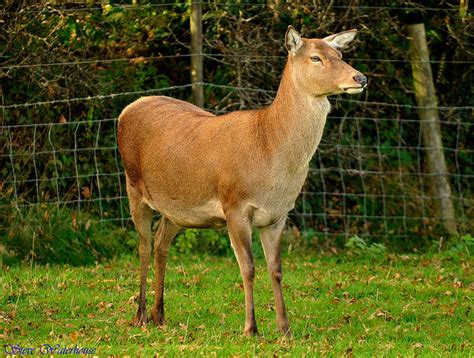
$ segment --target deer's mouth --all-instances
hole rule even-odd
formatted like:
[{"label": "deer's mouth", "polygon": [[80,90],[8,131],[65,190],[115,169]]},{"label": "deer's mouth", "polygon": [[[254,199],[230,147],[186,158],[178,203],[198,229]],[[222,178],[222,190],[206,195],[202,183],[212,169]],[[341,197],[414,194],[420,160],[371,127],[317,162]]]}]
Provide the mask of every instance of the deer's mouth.
[{"label": "deer's mouth", "polygon": [[366,84],[355,87],[348,87],[342,88],[342,89],[344,93],[353,94],[357,94],[362,92],[367,86],[367,84]]}]

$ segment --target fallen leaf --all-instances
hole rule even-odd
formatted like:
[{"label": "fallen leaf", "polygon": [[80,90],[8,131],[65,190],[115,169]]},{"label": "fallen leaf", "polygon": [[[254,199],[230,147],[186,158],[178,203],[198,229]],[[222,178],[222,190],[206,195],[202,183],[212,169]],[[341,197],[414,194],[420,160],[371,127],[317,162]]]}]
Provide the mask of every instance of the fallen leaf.
[{"label": "fallen leaf", "polygon": [[128,323],[129,323],[127,319],[121,318],[116,321],[116,325],[128,325]]},{"label": "fallen leaf", "polygon": [[35,323],[31,321],[28,322],[28,326],[29,326],[33,328],[38,328],[38,324]]},{"label": "fallen leaf", "polygon": [[75,231],[77,228],[77,217],[75,212],[73,211],[71,214],[72,226]]},{"label": "fallen leaf", "polygon": [[113,307],[113,304],[112,303],[108,303],[101,301],[98,306],[99,308],[99,310],[104,311],[105,309],[109,309]]},{"label": "fallen leaf", "polygon": [[81,193],[84,198],[86,199],[90,199],[92,195],[90,190],[88,186],[84,186],[82,189]]},{"label": "fallen leaf", "polygon": [[200,275],[195,275],[187,282],[190,284],[196,284],[200,283],[201,279]]},{"label": "fallen leaf", "polygon": [[73,343],[76,343],[77,341],[77,339],[80,333],[76,331],[69,334],[69,335]]},{"label": "fallen leaf", "polygon": [[62,114],[60,114],[58,122],[62,124],[68,123],[67,122],[67,121],[64,115]]},{"label": "fallen leaf", "polygon": [[371,283],[376,277],[377,279],[377,276],[371,276],[367,279],[367,283]]},{"label": "fallen leaf", "polygon": [[455,288],[459,288],[463,287],[463,282],[457,278],[455,278],[453,282],[453,287]]},{"label": "fallen leaf", "polygon": [[139,294],[137,293],[133,295],[128,299],[128,303],[133,303],[137,301],[138,301]]},{"label": "fallen leaf", "polygon": [[382,318],[383,318],[387,321],[389,321],[393,320],[393,318],[391,314],[389,312],[380,310],[381,309],[378,309],[370,315],[369,319]]},{"label": "fallen leaf", "polygon": [[138,57],[130,59],[130,63],[133,64],[135,64],[146,63],[146,59],[142,56],[141,56],[139,57]]}]

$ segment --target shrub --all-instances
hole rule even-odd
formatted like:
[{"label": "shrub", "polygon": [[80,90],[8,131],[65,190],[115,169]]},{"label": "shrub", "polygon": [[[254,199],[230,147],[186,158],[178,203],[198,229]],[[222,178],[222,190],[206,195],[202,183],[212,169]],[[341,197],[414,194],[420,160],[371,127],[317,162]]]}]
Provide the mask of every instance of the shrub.
[{"label": "shrub", "polygon": [[375,258],[381,258],[385,256],[387,250],[384,244],[378,243],[371,243],[370,245],[363,239],[358,236],[353,236],[346,242],[345,246],[348,250],[348,253],[354,255],[362,257]]}]

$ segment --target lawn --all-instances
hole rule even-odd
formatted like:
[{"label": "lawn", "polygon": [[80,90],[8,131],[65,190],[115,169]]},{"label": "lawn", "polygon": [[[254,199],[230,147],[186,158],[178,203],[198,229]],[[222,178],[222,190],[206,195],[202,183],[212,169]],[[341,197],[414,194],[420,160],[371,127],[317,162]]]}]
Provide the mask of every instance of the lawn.
[{"label": "lawn", "polygon": [[[159,329],[151,325],[141,328],[131,326],[130,321],[135,313],[138,288],[138,259],[127,257],[90,267],[51,266],[11,267],[1,275],[0,312],[0,341],[4,344],[2,354],[10,352],[14,347],[31,348],[37,356],[42,345],[95,349],[95,355],[163,356],[194,355],[216,356],[229,355],[252,356],[352,355],[357,356],[470,356],[473,352],[473,301],[472,262],[469,258],[455,259],[443,256],[389,255],[381,259],[370,260],[347,256],[313,257],[289,254],[284,256],[284,291],[293,337],[289,339],[280,337],[276,332],[272,293],[263,258],[258,257],[256,262],[255,307],[260,336],[245,339],[241,333],[244,321],[243,290],[235,258],[177,255],[170,256],[165,297],[167,325]],[[150,287],[148,301],[152,303],[152,292]],[[149,272],[149,284],[153,280]]]}]

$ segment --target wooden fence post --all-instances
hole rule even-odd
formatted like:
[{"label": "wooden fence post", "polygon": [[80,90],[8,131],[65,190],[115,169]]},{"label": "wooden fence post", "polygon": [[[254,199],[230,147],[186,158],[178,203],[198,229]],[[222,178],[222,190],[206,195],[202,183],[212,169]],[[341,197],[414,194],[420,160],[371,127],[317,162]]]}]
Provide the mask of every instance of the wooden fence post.
[{"label": "wooden fence post", "polygon": [[421,133],[426,155],[427,169],[430,175],[432,190],[436,197],[438,217],[442,218],[445,229],[451,236],[457,233],[454,207],[451,196],[451,189],[448,177],[448,171],[443,150],[443,146],[439,122],[439,117],[435,92],[430,64],[424,24],[408,24],[409,39],[410,41],[410,59],[413,75],[413,84],[417,103],[419,107],[418,111]]},{"label": "wooden fence post", "polygon": [[460,0],[459,11],[459,13],[462,19],[466,18],[468,12],[469,4],[469,0]]},{"label": "wooden fence post", "polygon": [[193,102],[196,106],[203,107],[203,89],[202,85],[203,77],[203,66],[202,43],[202,0],[192,0],[190,21],[191,41],[191,70],[192,96]]}]

